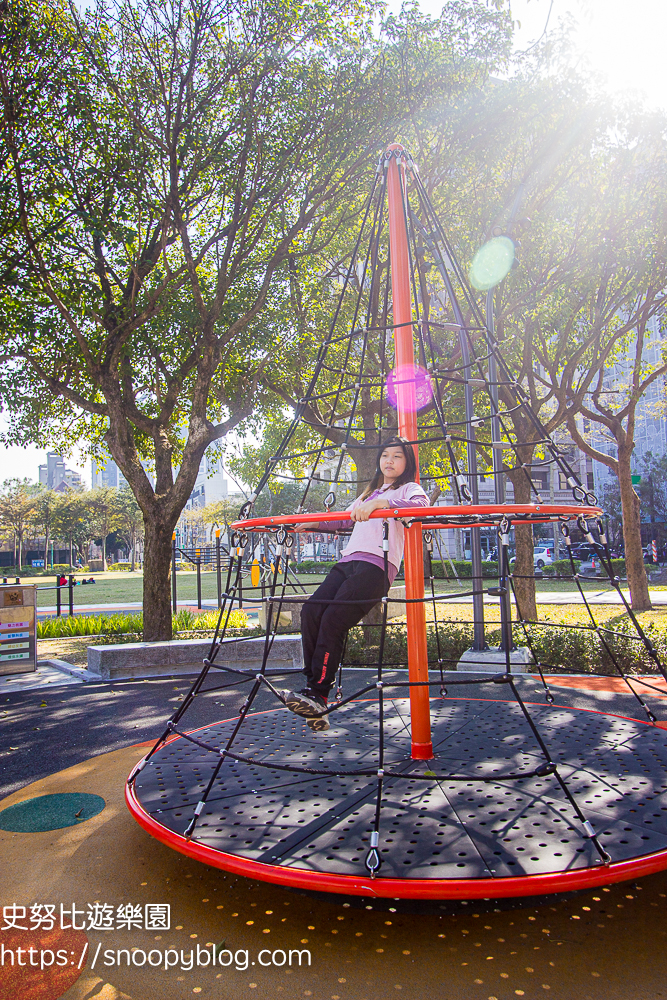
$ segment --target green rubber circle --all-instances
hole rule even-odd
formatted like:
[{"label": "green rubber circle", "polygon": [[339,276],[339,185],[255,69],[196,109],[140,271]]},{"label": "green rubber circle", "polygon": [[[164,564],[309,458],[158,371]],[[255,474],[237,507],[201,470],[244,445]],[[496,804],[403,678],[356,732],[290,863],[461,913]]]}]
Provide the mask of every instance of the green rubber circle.
[{"label": "green rubber circle", "polygon": [[9,806],[0,812],[0,830],[10,832],[44,832],[74,826],[99,814],[105,808],[106,802],[101,796],[87,793],[59,793],[40,796]]}]

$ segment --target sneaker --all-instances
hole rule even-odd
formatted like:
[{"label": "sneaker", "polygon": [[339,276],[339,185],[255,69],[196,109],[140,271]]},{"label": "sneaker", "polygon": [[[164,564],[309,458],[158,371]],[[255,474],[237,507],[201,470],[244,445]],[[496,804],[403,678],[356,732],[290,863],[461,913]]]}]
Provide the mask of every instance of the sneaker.
[{"label": "sneaker", "polygon": [[322,715],[315,718],[307,718],[307,724],[310,729],[316,732],[321,732],[330,729],[329,715]]},{"label": "sneaker", "polygon": [[296,714],[308,719],[314,719],[320,717],[322,712],[327,710],[327,702],[323,697],[310,689],[306,688],[299,692],[287,691],[283,692],[283,697],[287,708]]}]

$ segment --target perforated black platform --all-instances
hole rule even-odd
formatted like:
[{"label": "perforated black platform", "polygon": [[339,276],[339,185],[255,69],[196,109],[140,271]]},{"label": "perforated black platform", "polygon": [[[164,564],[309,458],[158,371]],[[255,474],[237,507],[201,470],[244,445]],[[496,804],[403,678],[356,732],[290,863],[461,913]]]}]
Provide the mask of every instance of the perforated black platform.
[{"label": "perforated black platform", "polygon": [[[435,699],[432,703],[434,762],[411,761],[407,701],[386,701],[386,768],[405,772],[405,778],[385,778],[379,850],[383,861],[379,876],[407,879],[497,879],[598,867],[601,861],[553,775],[503,781],[501,775],[533,770],[543,759],[518,705],[505,702]],[[262,863],[344,875],[364,875],[377,791],[376,778],[312,776],[225,760],[197,825],[193,841],[209,849]],[[638,722],[591,712],[533,705],[530,711],[560,771],[614,863],[667,850],[667,732]],[[377,766],[377,705],[373,702],[355,703],[333,714],[330,731],[314,735],[303,721],[285,709],[249,716],[232,746],[235,752],[263,762],[342,770]],[[217,756],[180,738],[158,750],[135,780],[135,794],[142,809],[165,829],[182,836],[217,762]],[[223,746],[235,723],[223,722],[197,732],[197,738],[212,746]],[[430,770],[470,775],[467,781],[411,778]],[[498,774],[499,781],[483,782],[475,778]]]}]

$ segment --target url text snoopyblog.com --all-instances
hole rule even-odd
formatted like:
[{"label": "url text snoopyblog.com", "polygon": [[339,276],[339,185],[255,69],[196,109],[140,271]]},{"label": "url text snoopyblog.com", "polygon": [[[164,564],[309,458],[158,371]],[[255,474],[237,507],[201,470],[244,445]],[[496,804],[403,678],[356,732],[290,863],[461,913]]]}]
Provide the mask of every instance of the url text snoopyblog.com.
[{"label": "url text snoopyblog.com", "polygon": [[[94,969],[99,966],[141,968],[145,966],[167,970],[177,968],[181,971],[190,971],[194,968],[233,968],[237,971],[244,971],[257,964],[264,967],[311,966],[311,953],[307,950],[262,949],[253,961],[248,950],[242,949],[233,951],[215,945],[188,949],[177,949],[173,948],[144,950],[139,948],[103,949],[100,941],[96,946],[90,968]],[[10,948],[0,943],[0,967],[9,966],[48,968],[55,966],[77,965],[80,970],[89,954],[87,941],[77,958],[76,953],[61,949],[56,951],[31,947],[18,947]]]}]

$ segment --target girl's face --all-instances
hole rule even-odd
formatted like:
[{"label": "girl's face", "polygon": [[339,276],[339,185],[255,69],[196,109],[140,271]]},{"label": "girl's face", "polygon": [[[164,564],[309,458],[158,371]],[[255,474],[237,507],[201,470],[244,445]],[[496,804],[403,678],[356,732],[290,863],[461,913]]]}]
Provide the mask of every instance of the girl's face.
[{"label": "girl's face", "polygon": [[382,473],[384,477],[384,485],[393,482],[405,472],[406,464],[406,457],[403,450],[400,446],[389,446],[382,451],[379,464]]}]

